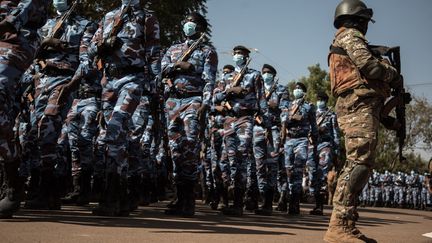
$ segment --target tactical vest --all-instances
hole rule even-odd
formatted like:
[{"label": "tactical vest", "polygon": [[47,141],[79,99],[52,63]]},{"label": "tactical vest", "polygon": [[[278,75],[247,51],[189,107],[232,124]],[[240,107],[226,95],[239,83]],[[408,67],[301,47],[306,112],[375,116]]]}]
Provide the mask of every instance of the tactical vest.
[{"label": "tactical vest", "polygon": [[[349,92],[353,90],[362,86],[375,90],[377,94],[385,98],[390,96],[390,88],[387,83],[377,80],[372,80],[368,81],[360,72],[358,68],[353,62],[343,48],[333,45],[335,42],[334,40],[333,43],[330,47],[330,51],[328,57],[329,71],[331,83],[331,91],[334,96],[338,97],[344,93]],[[336,34],[335,39],[347,28],[341,27]]]}]

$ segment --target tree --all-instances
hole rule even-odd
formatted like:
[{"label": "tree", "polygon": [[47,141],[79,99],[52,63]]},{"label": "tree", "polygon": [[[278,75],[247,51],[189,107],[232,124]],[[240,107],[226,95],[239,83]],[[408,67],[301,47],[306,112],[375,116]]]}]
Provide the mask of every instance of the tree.
[{"label": "tree", "polygon": [[[205,17],[207,13],[206,0],[184,0],[180,1],[176,0],[149,0],[147,1],[141,0],[141,4],[154,11],[160,23],[161,39],[161,44],[163,48],[169,47],[175,42],[182,40],[183,36],[182,27],[182,22],[187,14],[195,11],[200,13]],[[98,22],[102,16],[106,13],[117,7],[121,4],[121,1],[105,0],[81,0],[81,7],[85,15]],[[206,35],[211,36],[210,28]]]}]

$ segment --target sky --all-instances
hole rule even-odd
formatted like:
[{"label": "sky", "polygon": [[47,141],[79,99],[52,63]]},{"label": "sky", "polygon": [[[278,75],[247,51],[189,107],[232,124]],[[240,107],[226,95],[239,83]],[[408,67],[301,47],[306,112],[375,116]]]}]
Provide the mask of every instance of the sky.
[{"label": "sky", "polygon": [[[226,64],[233,64],[231,53],[234,46],[241,45],[256,49],[251,54],[252,61],[250,67],[260,70],[264,63],[270,64],[277,69],[280,83],[285,84],[290,81],[309,76],[307,67],[317,64],[323,69],[328,71],[327,60],[328,51],[336,30],[333,26],[334,12],[340,0],[268,0],[264,1],[256,0],[207,0],[208,11],[207,16],[212,27],[212,41],[217,50],[219,59],[219,70]],[[425,97],[430,104],[432,100],[432,0],[364,0],[367,6],[373,9],[375,24],[370,23],[368,32],[366,36],[371,45],[400,46],[402,71],[406,87],[410,90],[411,94],[417,97]],[[421,151],[422,157],[429,159],[432,155],[432,151]]]}]

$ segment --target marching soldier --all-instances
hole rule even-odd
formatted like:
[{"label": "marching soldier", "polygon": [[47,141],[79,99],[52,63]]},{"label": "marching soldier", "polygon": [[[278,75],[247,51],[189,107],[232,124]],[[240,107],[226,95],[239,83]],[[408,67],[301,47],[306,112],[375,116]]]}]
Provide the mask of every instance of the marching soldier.
[{"label": "marching soldier", "polygon": [[313,156],[316,157],[316,149],[318,138],[318,132],[316,122],[316,114],[315,107],[307,102],[304,97],[307,90],[305,85],[298,81],[293,91],[294,99],[289,105],[283,108],[281,116],[282,118],[282,130],[281,135],[283,139],[282,143],[285,150],[285,166],[287,173],[289,185],[291,192],[289,203],[288,213],[292,215],[296,215],[300,214],[300,200],[302,192],[302,181],[304,168],[308,157],[308,151],[309,135],[313,146]]},{"label": "marching soldier", "polygon": [[214,49],[208,45],[202,42],[204,34],[208,28],[208,24],[205,18],[198,13],[194,12],[188,15],[183,26],[183,30],[186,37],[186,41],[180,44],[176,44],[170,47],[162,58],[162,76],[166,79],[165,91],[168,97],[165,104],[165,111],[167,115],[169,146],[174,166],[174,178],[177,189],[177,203],[165,213],[186,216],[193,216],[195,212],[195,201],[194,188],[197,181],[197,171],[199,160],[200,143],[199,142],[200,129],[205,129],[204,123],[207,111],[210,107],[211,98],[215,82],[218,60],[217,55]]},{"label": "marching soldier", "polygon": [[255,124],[254,129],[253,148],[257,172],[259,192],[264,202],[263,205],[254,213],[262,215],[271,215],[273,198],[277,184],[277,179],[278,167],[283,157],[280,152],[280,121],[281,107],[286,107],[289,102],[289,94],[286,88],[278,83],[275,77],[277,73],[275,68],[268,64],[264,64],[261,71],[264,87],[263,87],[265,99],[268,105],[269,113],[268,111],[269,120],[271,123],[271,128],[267,129],[263,124]]}]

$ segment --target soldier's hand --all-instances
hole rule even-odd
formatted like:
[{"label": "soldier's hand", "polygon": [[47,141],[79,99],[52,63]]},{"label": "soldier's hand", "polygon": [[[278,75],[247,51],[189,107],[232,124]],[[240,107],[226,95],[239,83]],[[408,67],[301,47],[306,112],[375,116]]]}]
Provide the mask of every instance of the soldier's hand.
[{"label": "soldier's hand", "polygon": [[238,86],[237,87],[233,87],[228,89],[227,92],[230,95],[234,94],[237,95],[241,94],[243,92],[243,88]]},{"label": "soldier's hand", "polygon": [[1,37],[6,34],[8,33],[12,33],[11,34],[18,32],[17,31],[13,25],[7,21],[5,20],[4,20],[0,22],[0,37]]},{"label": "soldier's hand", "polygon": [[401,76],[400,75],[398,76],[391,81],[390,80],[390,84],[389,84],[391,88],[395,89],[399,89],[403,88],[403,84]]},{"label": "soldier's hand", "polygon": [[[206,111],[208,110],[208,106],[204,104],[202,104],[198,110],[197,112],[198,118],[198,119],[202,125],[203,120],[205,119]],[[202,127],[201,129],[203,129]]]},{"label": "soldier's hand", "polygon": [[194,66],[190,63],[188,62],[180,61],[176,63],[175,66],[176,69],[179,69],[184,72],[189,72],[194,70]]},{"label": "soldier's hand", "polygon": [[67,101],[69,97],[71,92],[71,88],[68,84],[64,85],[63,86],[60,90],[60,92],[56,103],[58,104],[56,105],[64,105]]},{"label": "soldier's hand", "polygon": [[46,38],[42,41],[41,46],[44,47],[51,47],[60,50],[64,49],[66,46],[67,45],[60,40],[61,39],[53,38]]}]

